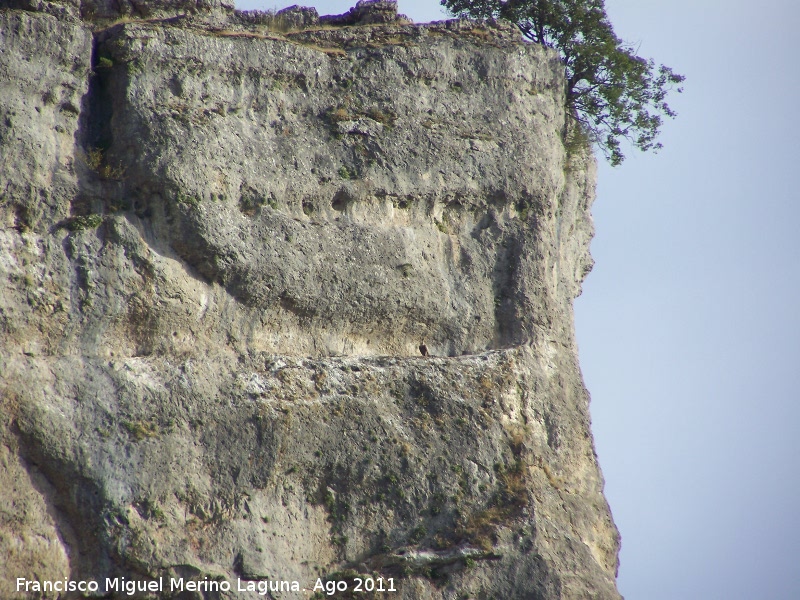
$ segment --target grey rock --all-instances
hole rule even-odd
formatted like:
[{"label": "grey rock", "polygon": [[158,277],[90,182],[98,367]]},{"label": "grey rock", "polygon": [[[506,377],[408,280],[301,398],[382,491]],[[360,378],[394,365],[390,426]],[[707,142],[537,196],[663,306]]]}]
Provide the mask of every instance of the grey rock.
[{"label": "grey rock", "polygon": [[[397,22],[283,33],[224,10],[211,19],[146,22],[137,18],[105,28],[49,12],[0,8],[0,82],[6,126],[0,131],[0,453],[0,597],[35,598],[8,587],[16,579],[179,578],[235,582],[237,578],[297,580],[310,590],[317,578],[371,574],[394,578],[398,598],[620,598],[615,587],[619,538],[608,508],[591,437],[588,403],[577,360],[571,305],[592,262],[588,252],[596,168],[587,152],[568,156],[562,142],[564,81],[556,54],[522,42],[508,25],[450,21],[417,26]],[[239,594],[197,591],[195,598],[239,598]]]},{"label": "grey rock", "polygon": [[3,159],[0,163],[0,203],[3,207],[3,227],[13,227],[20,231],[45,227],[66,217],[72,200],[79,195],[81,174],[85,169],[85,156],[75,141],[80,135],[80,122],[89,85],[92,42],[91,32],[76,21],[62,20],[51,15],[21,11],[0,10],[0,30],[3,34],[0,58],[0,143]]},{"label": "grey rock", "polygon": [[324,24],[340,26],[359,25],[382,24],[392,23],[398,21],[409,21],[404,15],[398,15],[398,6],[396,0],[358,0],[357,4],[346,13],[339,15],[327,15],[320,18],[320,23]]},{"label": "grey rock", "polygon": [[89,21],[112,21],[124,18],[142,19],[149,18],[166,18],[178,16],[208,15],[220,11],[228,13],[233,12],[233,3],[222,0],[0,0],[0,8],[18,9],[49,14],[64,19],[83,19]]},{"label": "grey rock", "polygon": [[304,7],[295,5],[276,12],[276,17],[285,21],[286,25],[289,29],[300,29],[310,27],[318,24],[319,20],[318,14],[315,8],[311,7]]},{"label": "grey rock", "polygon": [[33,12],[37,12],[51,15],[63,20],[75,20],[79,18],[80,14],[80,0],[0,0],[0,9],[16,9]]},{"label": "grey rock", "polygon": [[294,5],[275,12],[271,11],[252,10],[242,11],[235,11],[233,19],[249,26],[259,25],[271,30],[282,32],[305,29],[319,25],[319,17],[316,8]]}]

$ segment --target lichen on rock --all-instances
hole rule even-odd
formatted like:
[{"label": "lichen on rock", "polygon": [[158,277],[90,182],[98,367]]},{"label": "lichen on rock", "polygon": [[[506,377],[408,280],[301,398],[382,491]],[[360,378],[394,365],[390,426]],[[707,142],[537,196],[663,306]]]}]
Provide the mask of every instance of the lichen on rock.
[{"label": "lichen on rock", "polygon": [[282,21],[216,3],[67,4],[68,19],[53,6],[4,1],[0,10],[0,118],[6,124],[0,133],[0,278],[0,478],[3,509],[0,516],[0,597],[34,598],[10,587],[15,578],[90,579],[296,580],[310,590],[318,578],[393,577],[399,598],[620,598],[615,587],[619,538],[602,491],[573,331],[572,303],[592,262],[588,251],[596,171],[592,156],[564,148],[564,72],[555,53],[520,41],[509,25],[454,20],[415,26],[398,15],[395,2],[361,2],[348,13],[327,19],[293,8]]}]

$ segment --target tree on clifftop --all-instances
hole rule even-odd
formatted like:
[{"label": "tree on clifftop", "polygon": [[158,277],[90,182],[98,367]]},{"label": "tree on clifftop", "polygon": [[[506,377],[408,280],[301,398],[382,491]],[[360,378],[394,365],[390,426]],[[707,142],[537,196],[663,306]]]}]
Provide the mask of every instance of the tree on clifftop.
[{"label": "tree on clifftop", "polygon": [[606,14],[603,0],[441,0],[441,4],[455,15],[480,19],[502,18],[517,25],[526,39],[559,50],[565,65],[568,112],[573,121],[567,128],[570,136],[584,135],[601,149],[612,165],[619,165],[624,158],[621,148],[621,140],[626,139],[643,151],[660,149],[661,144],[656,141],[662,122],[662,116],[673,117],[677,114],[665,102],[666,94],[685,79],[664,64],[656,67],[654,62],[637,56],[634,48],[622,42],[615,34]]}]

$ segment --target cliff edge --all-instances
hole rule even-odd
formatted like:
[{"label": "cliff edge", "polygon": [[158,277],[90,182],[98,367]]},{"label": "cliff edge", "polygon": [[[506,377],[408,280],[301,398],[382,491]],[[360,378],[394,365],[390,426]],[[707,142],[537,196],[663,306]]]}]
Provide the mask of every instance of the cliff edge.
[{"label": "cliff edge", "polygon": [[[574,337],[572,303],[589,268],[596,166],[587,151],[564,148],[564,72],[556,53],[526,43],[508,25],[453,20],[415,26],[397,14],[394,1],[361,2],[346,14],[323,18],[297,6],[272,16],[211,1],[126,2],[1,0],[0,7],[0,397],[0,594],[4,598],[129,597],[124,582],[164,587],[140,597],[186,598],[329,597],[315,585],[342,582],[334,597],[614,599],[619,537],[603,494]],[[97,592],[36,593],[32,581],[98,582]],[[354,586],[381,579],[396,591],[357,593]],[[306,592],[280,591],[280,581],[297,582]]]}]

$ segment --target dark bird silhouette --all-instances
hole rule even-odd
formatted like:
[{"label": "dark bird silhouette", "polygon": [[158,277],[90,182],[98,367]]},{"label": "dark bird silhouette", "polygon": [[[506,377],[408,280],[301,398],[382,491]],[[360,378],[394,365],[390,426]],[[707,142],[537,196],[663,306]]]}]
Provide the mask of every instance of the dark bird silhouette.
[{"label": "dark bird silhouette", "polygon": [[420,353],[424,356],[428,356],[429,355],[427,346],[426,346],[424,342],[420,344],[419,349]]}]

